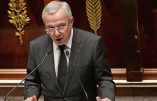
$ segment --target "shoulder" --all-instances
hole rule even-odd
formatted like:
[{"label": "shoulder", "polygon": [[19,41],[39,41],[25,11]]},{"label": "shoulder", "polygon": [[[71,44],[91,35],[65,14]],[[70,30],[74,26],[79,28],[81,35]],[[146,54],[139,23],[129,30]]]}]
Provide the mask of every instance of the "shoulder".
[{"label": "shoulder", "polygon": [[29,43],[31,44],[38,45],[38,44],[42,45],[40,44],[47,42],[49,40],[49,36],[47,34],[43,34],[45,35],[42,35],[36,38]]},{"label": "shoulder", "polygon": [[36,49],[42,49],[46,47],[47,45],[48,47],[48,45],[51,41],[51,37],[50,39],[49,35],[45,34],[43,35],[38,37],[30,42],[30,46],[35,48]]},{"label": "shoulder", "polygon": [[75,37],[87,42],[88,40],[89,42],[98,41],[100,39],[102,39],[102,37],[98,35],[96,35],[96,34],[89,31],[84,30],[80,29],[74,28],[74,35]]}]

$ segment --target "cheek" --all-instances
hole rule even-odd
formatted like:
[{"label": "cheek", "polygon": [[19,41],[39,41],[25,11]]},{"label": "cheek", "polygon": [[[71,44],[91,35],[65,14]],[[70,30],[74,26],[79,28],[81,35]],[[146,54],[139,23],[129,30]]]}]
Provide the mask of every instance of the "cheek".
[{"label": "cheek", "polygon": [[49,34],[49,35],[52,40],[56,39],[54,37],[54,34]]},{"label": "cheek", "polygon": [[64,33],[64,39],[67,41],[69,38],[69,33]]},{"label": "cheek", "polygon": [[71,33],[71,29],[70,28],[66,30],[64,34],[66,35],[63,35],[67,38],[65,39],[69,39]]}]

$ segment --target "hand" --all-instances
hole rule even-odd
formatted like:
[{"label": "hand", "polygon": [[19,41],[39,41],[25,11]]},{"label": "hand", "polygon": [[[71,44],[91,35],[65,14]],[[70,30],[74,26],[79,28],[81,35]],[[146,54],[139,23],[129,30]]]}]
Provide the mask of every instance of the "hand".
[{"label": "hand", "polygon": [[24,101],[37,101],[37,97],[35,95],[31,97],[29,97]]},{"label": "hand", "polygon": [[104,98],[102,99],[98,96],[96,97],[97,101],[113,101],[107,98]]}]

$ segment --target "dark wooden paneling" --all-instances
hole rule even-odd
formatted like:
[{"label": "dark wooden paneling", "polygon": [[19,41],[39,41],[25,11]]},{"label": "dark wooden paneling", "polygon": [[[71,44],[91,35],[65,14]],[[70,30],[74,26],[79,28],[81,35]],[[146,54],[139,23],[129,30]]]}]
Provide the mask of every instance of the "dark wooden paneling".
[{"label": "dark wooden paneling", "polygon": [[[41,21],[42,21],[40,15],[41,17],[41,12],[43,3],[40,2],[36,0],[37,4],[36,2],[35,4],[35,0],[33,0],[34,2],[33,4],[30,0],[25,0],[28,1],[27,4],[26,3],[28,13],[27,13],[31,20],[30,20],[29,24],[26,25],[24,31],[25,29],[25,34],[23,37],[23,42],[24,40],[23,46],[21,46],[19,41],[18,37],[15,36],[15,31],[17,31],[15,27],[11,24],[9,23],[9,19],[8,15],[7,10],[9,10],[9,5],[8,7],[9,0],[1,0],[0,3],[0,23],[1,23],[0,26],[0,69],[5,68],[14,68],[12,69],[19,68],[26,68],[27,62],[28,52],[29,42],[40,35],[43,34],[44,30],[43,29],[43,25]],[[40,6],[38,3],[41,3]],[[32,8],[35,7],[37,8]],[[36,14],[37,13],[39,14]]]},{"label": "dark wooden paneling", "polygon": [[[25,30],[25,35],[23,36],[24,42],[23,46],[20,46],[20,44],[18,38],[14,36],[14,32],[16,31],[16,28],[8,22],[9,18],[7,13],[9,0],[1,0],[0,3],[0,8],[1,6],[0,12],[2,12],[0,18],[1,25],[0,26],[0,68],[26,68],[27,63],[27,59],[29,42],[35,38],[39,36],[44,33],[41,17],[41,12],[44,5],[44,1],[46,3],[50,1],[51,0],[26,0],[27,6],[28,15],[31,19],[30,23],[26,25]],[[105,46],[107,50],[108,60],[111,67],[124,67],[125,62],[124,57],[124,36],[123,38],[124,32],[123,24],[122,11],[122,0],[116,1],[118,0],[101,0],[102,4],[102,20],[101,27],[98,31],[99,35],[103,36],[106,44]],[[75,19],[74,23],[74,27],[76,27],[91,31],[93,32],[89,25],[86,14],[86,4],[85,0],[64,0],[69,3],[72,9],[73,15]]]},{"label": "dark wooden paneling", "polygon": [[157,13],[153,12],[153,10],[154,12],[157,8],[154,6],[157,5],[156,0],[137,0],[138,13],[139,21],[139,26],[141,35],[143,42],[142,41],[141,46],[143,46],[143,52],[141,56],[142,56],[142,67],[149,68],[157,67],[157,51],[156,53],[157,49],[157,26],[156,28],[157,22],[157,17],[156,15]]}]

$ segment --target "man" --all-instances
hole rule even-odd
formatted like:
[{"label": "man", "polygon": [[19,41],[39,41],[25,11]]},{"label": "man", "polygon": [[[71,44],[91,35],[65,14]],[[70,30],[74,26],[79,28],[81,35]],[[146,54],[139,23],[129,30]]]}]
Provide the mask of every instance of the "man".
[{"label": "man", "polygon": [[[25,101],[37,101],[42,91],[42,95],[44,96],[44,101],[103,101],[114,101],[115,97],[115,85],[112,79],[111,71],[106,61],[106,56],[105,51],[103,47],[103,42],[101,37],[89,32],[74,28],[73,27],[74,18],[73,18],[70,7],[66,2],[60,1],[53,1],[48,4],[44,7],[42,14],[42,18],[45,25],[45,31],[48,33],[34,40],[30,44],[30,48],[28,62],[27,73],[33,72],[25,81],[25,86],[24,93]],[[60,66],[63,62],[60,62],[64,56],[67,64]],[[60,49],[61,46],[66,46],[62,49]],[[37,68],[34,72],[33,70],[37,67]],[[62,71],[60,74],[60,69]],[[97,92],[99,95],[98,97]]]}]

